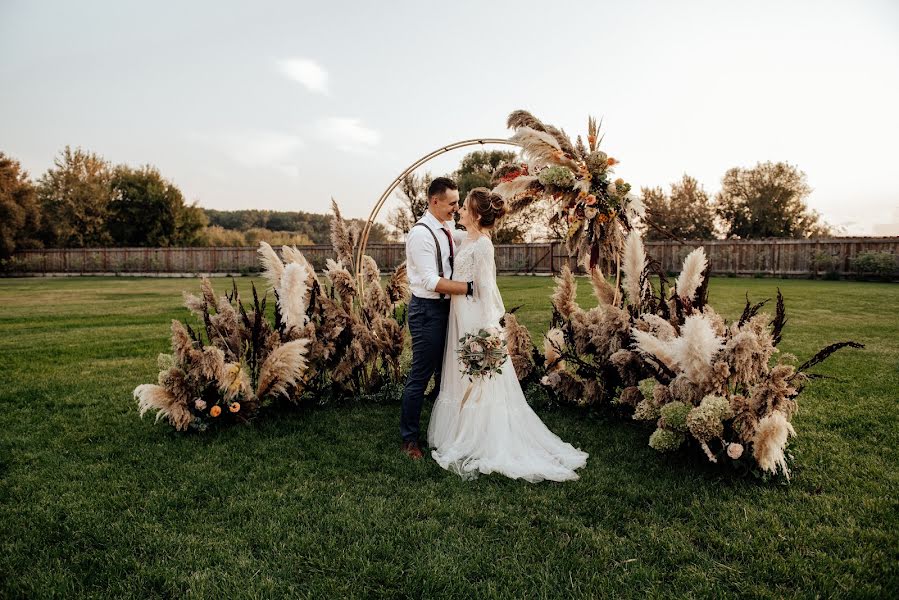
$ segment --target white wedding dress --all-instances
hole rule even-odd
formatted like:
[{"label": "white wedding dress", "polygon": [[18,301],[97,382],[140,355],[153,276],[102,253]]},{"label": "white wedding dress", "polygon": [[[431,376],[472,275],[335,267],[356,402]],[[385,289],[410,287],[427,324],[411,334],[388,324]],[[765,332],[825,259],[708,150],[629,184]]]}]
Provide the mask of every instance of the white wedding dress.
[{"label": "white wedding dress", "polygon": [[461,374],[458,359],[459,340],[465,333],[492,326],[498,328],[505,309],[497,287],[493,245],[488,237],[482,236],[474,241],[464,241],[455,257],[453,280],[475,282],[475,295],[471,298],[461,295],[452,296],[439,394],[432,411],[428,429],[428,440],[434,459],[444,468],[469,479],[481,474],[500,473],[506,476],[534,482],[545,480],[562,481],[579,479],[575,470],[585,465],[588,454],[563,441],[548,429],[527,403],[510,359],[506,360],[501,373],[489,378],[475,379],[471,393],[463,405],[463,397],[472,382]]}]

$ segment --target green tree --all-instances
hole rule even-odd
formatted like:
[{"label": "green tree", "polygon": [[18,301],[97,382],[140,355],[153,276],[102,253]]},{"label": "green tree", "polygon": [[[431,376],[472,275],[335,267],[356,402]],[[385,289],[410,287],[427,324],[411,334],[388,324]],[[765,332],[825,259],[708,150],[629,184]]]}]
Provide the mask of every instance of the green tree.
[{"label": "green tree", "polygon": [[41,237],[48,246],[59,247],[87,247],[108,245],[112,240],[107,227],[108,208],[113,196],[111,183],[112,175],[109,164],[98,155],[66,146],[55,159],[54,164],[38,181],[38,194],[42,215]]},{"label": "green tree", "polygon": [[727,171],[722,181],[722,188],[716,198],[716,211],[724,226],[726,236],[731,238],[752,239],[775,237],[797,238],[826,235],[831,231],[830,227],[821,222],[818,214],[808,209],[805,199],[811,192],[804,173],[794,166],[783,162],[773,163],[769,161],[746,169],[737,167]]},{"label": "green tree", "polygon": [[[642,199],[649,220],[663,230],[681,239],[697,240],[712,239],[715,233],[715,221],[716,215],[709,196],[695,178],[685,174],[680,181],[672,183],[670,187],[670,194],[666,195],[661,187],[649,188],[645,187],[641,189]],[[646,236],[649,240],[665,239],[669,238],[662,231],[650,225],[647,229]]]},{"label": "green tree", "polygon": [[137,169],[121,164],[114,170],[111,182],[113,197],[108,206],[108,229],[114,245],[144,247],[187,246],[196,244],[207,222],[204,212],[195,205],[187,205],[180,190],[172,183],[164,179],[156,168],[148,165]]},{"label": "green tree", "polygon": [[8,258],[16,249],[39,247],[38,232],[41,215],[35,188],[25,171],[21,169],[19,162],[0,152],[0,258]]}]

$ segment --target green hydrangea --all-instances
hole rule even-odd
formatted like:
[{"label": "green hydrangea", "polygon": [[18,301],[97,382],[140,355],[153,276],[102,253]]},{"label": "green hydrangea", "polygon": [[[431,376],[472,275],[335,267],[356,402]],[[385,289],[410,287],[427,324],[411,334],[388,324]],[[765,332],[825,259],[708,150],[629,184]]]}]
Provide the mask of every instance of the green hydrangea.
[{"label": "green hydrangea", "polygon": [[632,418],[635,420],[652,421],[657,420],[660,415],[658,406],[651,400],[642,400],[636,407]]},{"label": "green hydrangea", "polygon": [[685,440],[684,434],[667,429],[657,428],[649,438],[649,446],[660,452],[676,451]]},{"label": "green hydrangea", "polygon": [[699,406],[692,409],[687,417],[687,426],[692,435],[701,441],[706,442],[723,434],[723,420],[732,416],[729,402],[724,397],[710,395],[703,398]]},{"label": "green hydrangea", "polygon": [[160,371],[166,371],[175,366],[174,362],[174,358],[172,354],[159,353],[157,359],[157,366]]},{"label": "green hydrangea", "polygon": [[567,188],[572,186],[575,181],[575,174],[569,169],[562,166],[554,166],[541,170],[538,176],[538,181],[545,186],[554,186],[562,188]]},{"label": "green hydrangea", "polygon": [[643,395],[645,399],[649,400],[653,399],[653,395],[654,389],[657,383],[655,379],[651,378],[647,378],[642,380],[638,383],[638,387]]},{"label": "green hydrangea", "polygon": [[691,411],[691,407],[679,401],[675,401],[664,405],[660,408],[661,426],[681,432],[687,432],[687,418]]}]

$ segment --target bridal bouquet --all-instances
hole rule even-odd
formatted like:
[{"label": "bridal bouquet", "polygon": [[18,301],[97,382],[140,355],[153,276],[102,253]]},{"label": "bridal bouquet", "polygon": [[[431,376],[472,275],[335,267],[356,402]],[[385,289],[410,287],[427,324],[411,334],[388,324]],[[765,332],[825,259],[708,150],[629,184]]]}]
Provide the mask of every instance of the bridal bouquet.
[{"label": "bridal bouquet", "polygon": [[457,350],[463,375],[467,375],[472,382],[477,378],[491,377],[495,374],[500,373],[508,355],[505,341],[497,327],[480,328],[476,333],[466,333],[459,341],[461,347]]}]

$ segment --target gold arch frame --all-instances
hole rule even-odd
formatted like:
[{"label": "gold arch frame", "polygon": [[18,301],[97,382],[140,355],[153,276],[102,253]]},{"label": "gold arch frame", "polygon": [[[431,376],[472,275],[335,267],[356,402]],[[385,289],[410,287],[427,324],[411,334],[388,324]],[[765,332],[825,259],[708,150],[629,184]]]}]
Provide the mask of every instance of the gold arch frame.
[{"label": "gold arch frame", "polygon": [[369,234],[374,221],[387,199],[405,177],[435,157],[453,150],[469,146],[491,144],[500,144],[520,147],[519,143],[507,139],[493,138],[479,138],[461,141],[439,148],[423,156],[413,163],[394,179],[381,195],[372,210],[360,237],[360,241],[355,256],[355,275],[361,290],[363,285],[361,274],[361,263],[367,246]]}]

